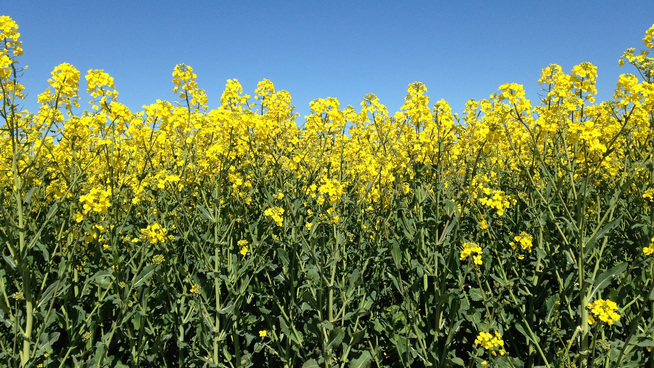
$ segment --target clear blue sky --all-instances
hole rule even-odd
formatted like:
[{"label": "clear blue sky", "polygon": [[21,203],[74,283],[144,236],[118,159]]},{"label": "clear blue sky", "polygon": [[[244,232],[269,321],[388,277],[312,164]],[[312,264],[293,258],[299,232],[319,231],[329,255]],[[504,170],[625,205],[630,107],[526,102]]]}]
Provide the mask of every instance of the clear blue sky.
[{"label": "clear blue sky", "polygon": [[631,66],[619,68],[616,62],[627,47],[640,48],[645,31],[654,23],[654,1],[407,1],[150,1],[66,1],[4,0],[0,12],[13,18],[19,25],[25,53],[20,64],[29,66],[22,79],[29,94],[25,107],[35,109],[37,95],[46,89],[51,70],[62,62],[72,63],[85,76],[87,69],[103,69],[114,77],[119,101],[136,111],[158,99],[176,100],[172,90],[172,70],[177,63],[193,66],[200,87],[207,91],[210,108],[216,108],[227,79],[239,79],[247,94],[252,94],[258,81],[269,78],[276,87],[290,92],[302,123],[309,112],[309,102],[315,98],[337,97],[343,106],[352,105],[358,110],[364,95],[374,92],[393,114],[402,106],[408,84],[419,80],[427,86],[431,104],[442,98],[449,102],[455,112],[461,112],[467,100],[486,98],[502,84],[512,82],[524,85],[531,102],[538,99],[540,71],[551,63],[560,64],[566,72],[580,62],[589,61],[598,67],[598,100],[610,100],[619,74],[635,72]]}]

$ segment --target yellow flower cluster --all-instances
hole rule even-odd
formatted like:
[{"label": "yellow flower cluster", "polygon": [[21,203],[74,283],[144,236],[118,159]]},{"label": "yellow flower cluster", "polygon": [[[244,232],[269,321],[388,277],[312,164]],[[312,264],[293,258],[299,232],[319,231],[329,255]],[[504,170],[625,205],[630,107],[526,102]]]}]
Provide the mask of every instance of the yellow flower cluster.
[{"label": "yellow flower cluster", "polygon": [[463,250],[460,251],[460,260],[465,261],[471,254],[475,265],[482,265],[482,258],[483,251],[481,247],[474,243],[467,242],[463,244]]},{"label": "yellow flower cluster", "polygon": [[207,106],[207,97],[205,91],[198,88],[196,81],[197,75],[193,72],[193,68],[184,64],[179,64],[174,69],[173,74],[173,81],[174,85],[173,90],[175,93],[179,93],[179,97],[187,102],[187,106],[201,107],[206,110]]},{"label": "yellow flower cluster", "polygon": [[51,107],[57,107],[54,106],[56,102],[61,101],[65,103],[65,109],[69,110],[74,106],[79,108],[79,88],[80,72],[73,66],[67,63],[63,63],[56,67],[54,69],[51,73],[51,77],[48,81],[54,92],[48,88],[45,92],[38,96],[39,103],[50,104]]},{"label": "yellow flower cluster", "polygon": [[[5,79],[9,78],[12,72],[11,66],[18,63],[16,60],[17,57],[23,54],[22,46],[22,42],[18,41],[20,34],[18,31],[18,26],[9,16],[0,16],[0,42],[3,46],[2,50],[0,50],[0,79]],[[1,97],[6,91],[0,91]]]},{"label": "yellow flower cluster", "polygon": [[249,249],[247,245],[250,243],[246,240],[242,239],[241,241],[240,239],[237,243],[238,246],[241,247],[240,252],[240,254],[244,256],[248,253]]},{"label": "yellow flower cluster", "polygon": [[643,251],[646,256],[650,256],[650,255],[654,254],[654,239],[653,237],[650,241],[650,244],[646,247],[643,248]]},{"label": "yellow flower cluster", "polygon": [[83,214],[85,215],[92,211],[97,213],[102,214],[106,213],[108,208],[111,204],[110,196],[111,194],[110,190],[105,189],[101,189],[94,187],[87,194],[79,196],[79,200],[83,205]]},{"label": "yellow flower cluster", "polygon": [[161,263],[165,262],[165,257],[163,255],[159,254],[155,255],[154,254],[152,261],[155,264],[163,264]]},{"label": "yellow flower cluster", "polygon": [[100,98],[99,101],[92,100],[88,102],[93,105],[93,109],[98,109],[101,108],[93,103],[99,102],[101,106],[107,106],[107,99],[117,102],[116,98],[118,93],[114,88],[114,79],[107,73],[102,70],[89,70],[85,77],[87,81],[87,92],[94,98]]},{"label": "yellow flower cluster", "polygon": [[[591,310],[591,312],[603,322],[607,323],[611,325],[615,322],[620,320],[620,315],[615,311],[617,308],[617,304],[611,300],[597,299],[596,301],[588,305],[587,308]],[[589,316],[589,324],[595,323],[593,316]]]},{"label": "yellow flower cluster", "polygon": [[273,198],[277,199],[278,200],[282,200],[284,197],[284,195],[281,191],[275,194],[273,194]]},{"label": "yellow flower cluster", "polygon": [[328,178],[322,178],[323,184],[318,187],[318,191],[322,196],[317,199],[318,203],[321,204],[323,203],[326,198],[332,206],[339,203],[343,194],[343,186],[337,180]]},{"label": "yellow flower cluster", "polygon": [[477,189],[472,192],[473,199],[475,198],[483,205],[491,209],[495,209],[498,216],[503,216],[505,210],[509,208],[511,205],[516,203],[516,200],[512,196],[508,195],[503,191],[498,189],[494,189],[488,186],[493,182],[497,180],[495,173],[491,173],[491,178],[487,175],[482,175],[478,177],[475,177],[472,185]]},{"label": "yellow flower cluster", "polygon": [[504,347],[504,342],[501,335],[498,331],[495,331],[494,334],[488,333],[490,332],[481,331],[473,343],[480,345],[485,349],[491,352],[493,356],[502,355],[502,356],[506,354]]},{"label": "yellow flower cluster", "polygon": [[280,207],[273,207],[264,211],[264,215],[272,218],[275,222],[277,226],[282,226],[283,224],[283,219],[282,215],[284,214],[284,209]]},{"label": "yellow flower cluster", "polygon": [[[532,249],[533,245],[532,241],[533,237],[523,231],[520,234],[514,237],[514,241],[510,242],[510,246],[511,246],[513,250],[521,250],[530,253]],[[523,259],[524,255],[519,253],[518,258]]]},{"label": "yellow flower cluster", "polygon": [[486,195],[480,198],[479,199],[480,203],[491,208],[496,209],[498,216],[503,216],[504,212],[511,204],[510,197],[507,197],[503,191],[499,190],[495,190],[487,188],[483,188],[483,193]]},{"label": "yellow flower cluster", "polygon": [[152,225],[148,225],[146,229],[141,229],[141,233],[144,240],[152,244],[163,243],[168,239],[166,235],[167,229],[162,227],[160,224],[156,223]]}]

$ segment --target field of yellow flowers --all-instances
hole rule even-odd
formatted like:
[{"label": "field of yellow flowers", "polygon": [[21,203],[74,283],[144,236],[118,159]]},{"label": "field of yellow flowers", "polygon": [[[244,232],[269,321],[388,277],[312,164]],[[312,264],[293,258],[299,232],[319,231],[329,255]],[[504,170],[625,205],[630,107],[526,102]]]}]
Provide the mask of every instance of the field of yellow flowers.
[{"label": "field of yellow flowers", "polygon": [[[486,100],[471,100],[459,116],[442,99],[431,106],[423,83],[410,84],[402,110],[391,116],[375,95],[366,95],[359,111],[332,98],[314,100],[305,123],[299,126],[288,91],[277,91],[269,80],[262,80],[250,97],[236,80],[228,80],[218,108],[211,109],[190,65],[175,66],[172,86],[180,102],[158,101],[135,113],[119,102],[112,78],[102,70],[88,70],[83,80],[73,65],[63,64],[53,69],[49,88],[38,96],[39,111],[21,111],[25,88],[20,83],[22,46],[16,22],[6,16],[0,17],[0,89],[2,124],[0,135],[0,366],[19,367],[640,367],[654,364],[654,63],[654,26],[646,31],[643,50],[627,49],[619,62],[631,64],[636,73],[620,76],[612,101],[595,102],[596,67],[582,62],[567,73],[552,64],[541,73],[542,99],[534,106],[519,84],[504,84]],[[80,113],[80,87],[91,95],[90,108]]]}]

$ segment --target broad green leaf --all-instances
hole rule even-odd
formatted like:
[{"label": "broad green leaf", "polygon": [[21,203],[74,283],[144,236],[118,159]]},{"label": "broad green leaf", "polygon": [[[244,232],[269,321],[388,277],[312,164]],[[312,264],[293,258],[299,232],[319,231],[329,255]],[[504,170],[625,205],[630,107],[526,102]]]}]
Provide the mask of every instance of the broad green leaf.
[{"label": "broad green leaf", "polygon": [[394,261],[396,266],[399,269],[401,267],[402,255],[401,250],[399,244],[395,241],[393,241],[392,250],[392,257]]},{"label": "broad green leaf", "polygon": [[618,218],[607,224],[600,230],[594,233],[594,234],[587,242],[584,247],[584,252],[590,252],[597,241],[603,237],[611,230],[620,225],[622,219],[620,215]]},{"label": "broad green leaf", "polygon": [[59,340],[60,334],[59,332],[52,332],[50,333],[43,333],[40,335],[39,342],[40,340],[39,345],[37,349],[37,355],[43,355],[44,352],[48,349],[56,342]]},{"label": "broad green leaf", "polygon": [[218,313],[222,314],[226,314],[231,312],[235,307],[235,304],[229,304],[229,305],[219,310],[218,309]]},{"label": "broad green leaf", "polygon": [[339,327],[337,327],[332,330],[331,331],[329,337],[329,341],[325,347],[325,350],[332,350],[341,343],[345,335],[345,334],[344,330]]},{"label": "broad green leaf", "polygon": [[527,340],[533,342],[533,340],[529,334],[526,331],[522,325],[522,323],[516,323],[514,326]]},{"label": "broad green leaf", "polygon": [[281,248],[278,248],[274,251],[276,251],[277,255],[281,262],[283,267],[288,267],[288,266],[290,263],[290,259],[288,253],[285,249]]},{"label": "broad green leaf", "polygon": [[12,270],[16,268],[16,264],[11,256],[7,255],[3,255],[3,257],[6,263],[10,266]]},{"label": "broad green leaf", "polygon": [[353,288],[359,285],[360,283],[361,274],[358,268],[357,269],[356,267],[350,276],[350,281],[349,279],[350,284],[350,288]]},{"label": "broad green leaf", "polygon": [[143,268],[136,278],[134,280],[133,288],[137,288],[141,286],[147,282],[153,275],[156,267],[157,266],[153,264],[147,266]]},{"label": "broad green leaf", "polygon": [[606,287],[616,278],[626,270],[628,266],[627,262],[624,262],[604,272],[597,277],[592,283],[593,289],[589,296],[589,300],[592,300],[596,293],[602,290]]},{"label": "broad green leaf", "polygon": [[37,308],[41,308],[45,304],[50,302],[53,297],[56,297],[55,292],[57,287],[61,287],[57,294],[60,294],[67,289],[69,285],[63,282],[53,281],[46,289],[41,295],[37,304]]},{"label": "broad green leaf", "polygon": [[473,288],[469,290],[469,295],[471,300],[475,301],[479,301],[483,300],[483,296],[478,288]]},{"label": "broad green leaf", "polygon": [[642,347],[654,347],[654,341],[650,340],[646,340],[636,343],[637,346]]},{"label": "broad green leaf", "polygon": [[45,262],[49,262],[50,258],[50,254],[45,244],[44,244],[40,241],[37,239],[35,242],[35,243],[37,247],[41,252],[45,261]]},{"label": "broad green leaf", "polygon": [[446,360],[446,364],[449,366],[455,365],[464,366],[465,364],[462,358],[454,357]]},{"label": "broad green leaf", "polygon": [[33,186],[25,196],[23,202],[26,206],[30,202],[34,192],[35,191],[37,187],[35,186]]},{"label": "broad green leaf", "polygon": [[365,335],[365,330],[361,330],[354,333],[352,335],[350,346],[353,346],[360,342]]},{"label": "broad green leaf", "polygon": [[367,351],[363,351],[358,357],[350,361],[349,367],[352,368],[366,368],[370,366],[372,359],[372,358],[371,354]]},{"label": "broad green leaf", "polygon": [[320,368],[319,364],[318,363],[315,359],[311,359],[307,361],[302,365],[302,368]]},{"label": "broad green leaf", "polygon": [[212,222],[215,222],[215,218],[213,216],[206,208],[201,205],[197,205],[197,208],[200,210],[202,217]]}]

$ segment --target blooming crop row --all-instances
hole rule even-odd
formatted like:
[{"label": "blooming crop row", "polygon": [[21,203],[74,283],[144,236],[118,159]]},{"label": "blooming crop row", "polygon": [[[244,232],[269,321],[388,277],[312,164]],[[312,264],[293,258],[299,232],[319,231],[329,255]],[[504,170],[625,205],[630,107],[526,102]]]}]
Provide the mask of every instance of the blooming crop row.
[{"label": "blooming crop row", "polygon": [[135,112],[119,102],[113,78],[102,70],[90,70],[84,75],[91,108],[79,113],[81,72],[67,63],[53,69],[49,88],[38,96],[39,111],[20,111],[25,89],[19,82],[21,46],[17,24],[6,16],[0,17],[0,78],[3,124],[0,133],[0,238],[5,244],[0,277],[0,360],[11,366],[109,365],[122,366],[488,366],[584,366],[641,364],[652,356],[654,289],[652,185],[654,181],[654,65],[651,56],[654,26],[646,32],[642,53],[628,48],[620,62],[632,64],[641,76],[620,75],[612,101],[595,102],[596,67],[582,62],[566,74],[559,65],[550,65],[541,72],[542,100],[533,105],[519,84],[504,84],[486,100],[470,100],[458,116],[443,99],[430,106],[426,87],[418,82],[409,85],[402,110],[392,115],[374,94],[366,95],[359,109],[341,106],[336,98],[317,99],[300,127],[289,94],[263,79],[250,97],[236,80],[228,80],[218,107],[213,110],[190,65],[175,66],[172,86],[180,102],[159,101]]}]

